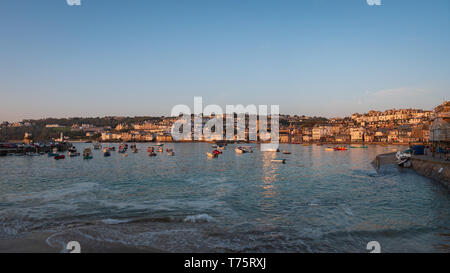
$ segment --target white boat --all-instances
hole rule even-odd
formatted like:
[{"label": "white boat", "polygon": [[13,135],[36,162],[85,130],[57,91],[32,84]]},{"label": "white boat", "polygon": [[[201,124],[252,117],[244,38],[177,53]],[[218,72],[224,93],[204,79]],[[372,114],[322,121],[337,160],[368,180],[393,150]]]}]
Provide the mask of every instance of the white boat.
[{"label": "white boat", "polygon": [[276,163],[280,163],[285,164],[286,163],[286,159],[275,159],[271,160],[271,162]]},{"label": "white boat", "polygon": [[80,153],[76,151],[74,152],[68,152],[68,156],[71,157],[75,157],[80,156]]},{"label": "white boat", "polygon": [[278,149],[278,145],[272,144],[261,144],[261,150],[264,152],[280,152],[279,147]]},{"label": "white boat", "polygon": [[239,147],[237,147],[236,149],[235,147],[235,152],[238,154],[242,154],[246,152],[243,148]]},{"label": "white boat", "polygon": [[407,153],[404,153],[399,151],[396,153],[396,157],[398,166],[406,168],[408,168],[412,166],[412,164],[410,160],[411,158],[411,154]]}]

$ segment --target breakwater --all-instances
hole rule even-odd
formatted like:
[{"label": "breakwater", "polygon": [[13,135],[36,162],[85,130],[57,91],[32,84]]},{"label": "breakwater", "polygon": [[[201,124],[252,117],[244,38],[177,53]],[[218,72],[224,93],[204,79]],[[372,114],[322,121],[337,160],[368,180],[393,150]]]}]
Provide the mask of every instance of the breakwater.
[{"label": "breakwater", "polygon": [[[423,176],[434,180],[439,182],[448,189],[450,189],[450,161],[445,161],[441,159],[434,158],[430,156],[426,156],[414,155],[411,159],[412,166],[411,168],[418,174]],[[372,161],[372,165],[378,170],[381,166],[386,165],[396,165],[395,153],[386,153],[375,156],[377,157]]]},{"label": "breakwater", "polygon": [[432,158],[424,156],[413,156],[412,160],[412,168],[419,174],[430,178],[439,182],[444,185],[448,189],[450,189],[450,162]]},{"label": "breakwater", "polygon": [[373,162],[372,163],[373,166],[378,170],[381,166],[386,165],[396,164],[395,157],[396,152],[390,152],[392,153],[388,153],[377,155]]}]

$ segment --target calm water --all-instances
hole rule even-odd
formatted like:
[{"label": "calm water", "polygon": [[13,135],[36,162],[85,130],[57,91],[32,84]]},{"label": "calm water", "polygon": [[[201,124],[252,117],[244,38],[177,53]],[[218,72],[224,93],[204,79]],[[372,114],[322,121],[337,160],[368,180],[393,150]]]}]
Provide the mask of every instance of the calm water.
[{"label": "calm water", "polygon": [[[148,144],[139,144],[140,152],[124,158],[116,152],[109,158],[104,158],[101,151],[94,151],[94,160],[84,160],[80,157],[57,161],[46,156],[34,157],[21,157],[13,156],[0,158],[0,238],[20,238],[30,233],[44,232],[52,235],[46,240],[49,245],[62,248],[63,244],[75,238],[83,238],[89,243],[115,242],[131,246],[150,247],[173,252],[366,252],[367,243],[374,240],[379,241],[384,252],[450,252],[450,194],[439,184],[417,175],[412,171],[388,167],[376,172],[370,164],[377,154],[391,151],[393,147],[372,146],[367,149],[352,149],[346,152],[327,152],[323,146],[282,145],[281,149],[292,151],[292,155],[259,152],[256,145],[253,154],[236,155],[231,144],[219,159],[207,159],[205,152],[211,150],[209,143],[193,144],[166,144],[164,148],[174,148],[176,156],[171,158],[164,153],[150,159],[146,152]],[[276,157],[288,158],[286,165],[269,162]],[[79,151],[89,144],[76,144]]]}]

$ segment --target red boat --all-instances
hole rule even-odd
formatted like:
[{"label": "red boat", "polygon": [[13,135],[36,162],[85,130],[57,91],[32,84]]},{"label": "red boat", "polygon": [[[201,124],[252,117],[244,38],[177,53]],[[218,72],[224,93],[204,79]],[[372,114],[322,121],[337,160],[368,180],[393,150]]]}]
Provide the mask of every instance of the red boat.
[{"label": "red boat", "polygon": [[54,157],[56,161],[57,160],[65,159],[65,155],[59,155]]},{"label": "red boat", "polygon": [[334,150],[337,151],[346,151],[349,149],[345,147],[335,147]]},{"label": "red boat", "polygon": [[213,150],[215,151],[211,152],[217,155],[222,154],[222,152],[218,150]]}]

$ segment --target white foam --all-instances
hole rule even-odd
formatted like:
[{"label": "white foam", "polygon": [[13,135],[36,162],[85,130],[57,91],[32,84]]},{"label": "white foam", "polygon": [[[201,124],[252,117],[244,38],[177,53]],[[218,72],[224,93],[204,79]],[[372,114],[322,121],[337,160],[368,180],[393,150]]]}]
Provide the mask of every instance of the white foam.
[{"label": "white foam", "polygon": [[184,219],[184,222],[198,223],[205,222],[209,222],[214,221],[214,218],[210,216],[207,214],[198,214],[200,215],[188,216]]},{"label": "white foam", "polygon": [[105,219],[101,221],[103,223],[109,225],[113,225],[118,224],[125,223],[129,222],[129,220],[125,220],[111,219]]}]

